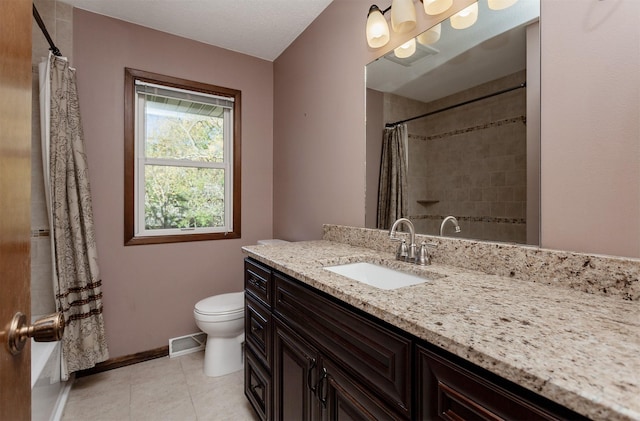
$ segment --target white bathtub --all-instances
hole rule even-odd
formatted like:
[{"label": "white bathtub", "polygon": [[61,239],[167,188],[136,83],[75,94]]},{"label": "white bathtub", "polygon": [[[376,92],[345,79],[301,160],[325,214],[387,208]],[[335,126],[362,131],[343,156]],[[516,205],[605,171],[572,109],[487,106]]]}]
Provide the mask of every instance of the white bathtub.
[{"label": "white bathtub", "polygon": [[31,339],[31,377],[32,399],[32,421],[42,421],[57,420],[61,419],[62,413],[73,381],[61,382],[60,377],[60,342],[36,342]]}]

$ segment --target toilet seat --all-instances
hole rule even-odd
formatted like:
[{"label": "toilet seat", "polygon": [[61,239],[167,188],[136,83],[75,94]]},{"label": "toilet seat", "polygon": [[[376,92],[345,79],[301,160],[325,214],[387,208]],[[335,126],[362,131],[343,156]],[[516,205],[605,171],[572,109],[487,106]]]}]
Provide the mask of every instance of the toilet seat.
[{"label": "toilet seat", "polygon": [[194,313],[200,320],[214,322],[221,321],[232,320],[244,317],[244,292],[238,292],[234,293],[227,293],[209,297],[199,301],[195,306]]}]

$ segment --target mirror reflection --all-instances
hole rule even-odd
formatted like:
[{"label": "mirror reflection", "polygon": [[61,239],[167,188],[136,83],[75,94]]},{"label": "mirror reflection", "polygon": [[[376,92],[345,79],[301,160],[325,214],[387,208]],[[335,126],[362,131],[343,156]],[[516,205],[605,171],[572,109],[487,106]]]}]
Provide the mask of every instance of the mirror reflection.
[{"label": "mirror reflection", "polygon": [[[538,70],[527,72],[527,66],[539,66],[538,26],[539,0],[520,0],[506,10],[491,10],[485,0],[479,0],[476,22],[465,29],[453,29],[449,18],[367,66],[367,198],[366,227],[386,229],[400,216],[413,220],[417,232],[432,235],[446,235],[485,240],[538,244],[539,218],[539,86]],[[444,223],[448,216],[453,216],[461,228],[457,234],[455,224]]]}]

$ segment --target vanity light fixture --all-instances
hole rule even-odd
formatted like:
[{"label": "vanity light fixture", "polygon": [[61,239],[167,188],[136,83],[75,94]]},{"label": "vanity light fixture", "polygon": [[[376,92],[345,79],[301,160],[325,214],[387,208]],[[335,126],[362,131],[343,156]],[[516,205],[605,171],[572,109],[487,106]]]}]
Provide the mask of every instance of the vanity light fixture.
[{"label": "vanity light fixture", "polygon": [[423,3],[424,9],[426,14],[431,15],[437,15],[443,13],[449,9],[453,4],[453,0],[420,0],[424,2]]},{"label": "vanity light fixture", "polygon": [[371,5],[367,18],[366,29],[366,36],[368,44],[371,48],[379,48],[385,45],[389,42],[390,38],[389,26],[381,11],[377,5]]},{"label": "vanity light fixture", "polygon": [[517,0],[488,0],[488,5],[489,9],[494,10],[501,10],[507,8],[511,6],[517,2]]},{"label": "vanity light fixture", "polygon": [[436,43],[440,39],[441,31],[441,23],[437,24],[428,30],[418,35],[416,38],[419,43],[423,45],[428,45]]},{"label": "vanity light fixture", "polygon": [[465,29],[471,27],[477,21],[478,17],[478,3],[476,2],[462,10],[454,15],[451,16],[450,19],[451,26],[455,29]]},{"label": "vanity light fixture", "polygon": [[408,41],[400,46],[394,49],[394,53],[396,57],[401,58],[406,58],[410,57],[415,53],[416,49],[416,38],[413,38]]},{"label": "vanity light fixture", "polygon": [[393,0],[391,7],[391,21],[394,32],[399,33],[405,33],[409,32],[415,28],[417,23],[416,12],[413,0]]},{"label": "vanity light fixture", "polygon": [[[383,11],[376,5],[370,6],[366,24],[366,39],[370,48],[380,48],[386,45],[390,40],[389,24],[383,15],[391,10],[391,27],[395,33],[406,33],[415,29],[417,22],[414,0],[392,0],[392,5]],[[440,23],[393,50],[397,58],[405,58],[411,56],[416,50],[416,41],[425,46],[436,43],[440,39],[441,29]],[[475,24],[478,18],[478,1],[470,5],[449,18],[451,25],[454,29],[466,29]],[[444,13],[453,6],[453,0],[420,0],[424,6],[425,14],[436,15]],[[514,4],[519,0],[487,0],[489,8],[493,10],[499,10],[507,8]]]}]

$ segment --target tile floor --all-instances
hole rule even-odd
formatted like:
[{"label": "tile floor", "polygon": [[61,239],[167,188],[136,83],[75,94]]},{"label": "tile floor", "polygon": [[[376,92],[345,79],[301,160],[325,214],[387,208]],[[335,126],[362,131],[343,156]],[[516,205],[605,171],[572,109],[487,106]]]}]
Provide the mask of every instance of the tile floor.
[{"label": "tile floor", "polygon": [[104,421],[173,420],[179,421],[196,420],[210,420],[257,421],[258,419],[244,395],[243,388],[243,371],[215,378],[205,376],[202,369],[204,352],[197,352],[174,358],[165,357],[77,379],[73,385],[61,421]]}]

